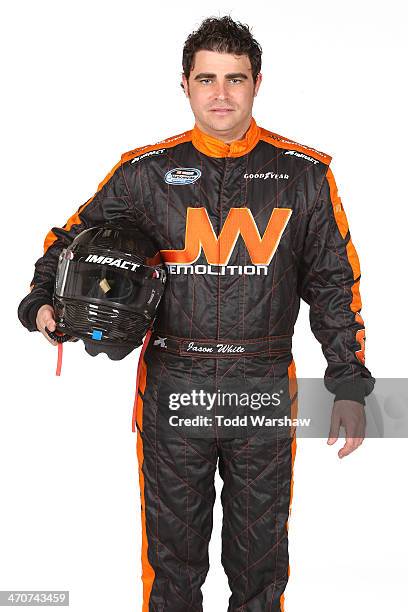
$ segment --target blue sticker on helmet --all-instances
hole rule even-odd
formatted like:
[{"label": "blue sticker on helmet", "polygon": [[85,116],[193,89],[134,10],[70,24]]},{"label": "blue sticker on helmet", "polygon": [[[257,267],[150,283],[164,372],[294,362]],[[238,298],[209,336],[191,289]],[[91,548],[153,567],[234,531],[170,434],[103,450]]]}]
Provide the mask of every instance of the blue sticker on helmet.
[{"label": "blue sticker on helmet", "polygon": [[102,331],[100,330],[93,330],[92,333],[92,339],[95,340],[101,340],[102,338]]}]

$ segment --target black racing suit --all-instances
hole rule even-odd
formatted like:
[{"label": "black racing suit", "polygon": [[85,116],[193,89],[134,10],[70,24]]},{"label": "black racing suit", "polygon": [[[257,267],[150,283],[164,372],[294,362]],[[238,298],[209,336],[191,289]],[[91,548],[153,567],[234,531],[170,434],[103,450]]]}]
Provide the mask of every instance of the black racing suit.
[{"label": "black racing suit", "polygon": [[52,304],[53,286],[59,252],[85,228],[127,218],[146,231],[156,243],[167,266],[168,280],[152,335],[140,362],[135,416],[142,519],[143,611],[202,611],[201,588],[208,570],[208,547],[212,526],[212,510],[215,497],[214,476],[217,464],[224,483],[221,498],[223,506],[222,559],[232,593],[228,611],[282,611],[289,568],[287,531],[292,492],[296,436],[264,435],[258,431],[245,436],[222,432],[215,419],[209,435],[169,432],[169,395],[200,389],[241,388],[255,384],[264,390],[277,384],[287,389],[292,415],[296,404],[296,375],[290,344],[302,297],[310,306],[310,324],[328,362],[323,382],[337,399],[353,399],[362,403],[376,382],[364,364],[364,325],[361,313],[359,259],[350,237],[347,219],[337,190],[328,155],[289,140],[259,127],[253,118],[244,138],[228,145],[201,131],[196,124],[190,131],[124,154],[93,196],[60,228],[54,227],[46,237],[44,254],[36,263],[31,292],[19,306],[19,319],[30,331],[34,330],[37,311],[42,304]]}]

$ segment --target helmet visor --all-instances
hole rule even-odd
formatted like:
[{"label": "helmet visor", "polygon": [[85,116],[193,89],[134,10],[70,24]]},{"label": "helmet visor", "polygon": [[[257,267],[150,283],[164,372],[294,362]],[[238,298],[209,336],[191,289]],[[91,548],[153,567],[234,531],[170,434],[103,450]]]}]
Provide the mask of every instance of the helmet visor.
[{"label": "helmet visor", "polygon": [[155,309],[161,296],[163,284],[162,270],[158,268],[135,264],[128,262],[127,270],[115,265],[90,263],[85,261],[69,259],[64,254],[60,260],[59,268],[56,280],[56,295],[61,298],[80,299],[113,305],[123,306],[131,310],[139,311],[144,310],[151,314]]}]

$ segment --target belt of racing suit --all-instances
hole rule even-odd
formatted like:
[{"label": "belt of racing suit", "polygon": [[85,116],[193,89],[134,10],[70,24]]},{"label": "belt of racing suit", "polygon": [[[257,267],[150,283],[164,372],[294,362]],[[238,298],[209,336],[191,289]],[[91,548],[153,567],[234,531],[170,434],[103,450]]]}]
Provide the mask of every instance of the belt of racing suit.
[{"label": "belt of racing suit", "polygon": [[154,330],[149,344],[151,348],[168,352],[181,356],[195,356],[211,358],[236,358],[242,355],[258,356],[259,355],[269,356],[283,354],[290,354],[292,346],[292,339],[290,335],[272,336],[268,336],[260,338],[240,340],[222,339],[182,338],[166,334],[158,330]]}]

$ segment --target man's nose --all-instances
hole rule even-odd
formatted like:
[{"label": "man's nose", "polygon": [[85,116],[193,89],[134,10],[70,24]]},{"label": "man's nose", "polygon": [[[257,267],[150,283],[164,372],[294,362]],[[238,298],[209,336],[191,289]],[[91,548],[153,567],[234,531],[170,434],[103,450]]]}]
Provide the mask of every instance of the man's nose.
[{"label": "man's nose", "polygon": [[225,83],[223,82],[218,82],[216,86],[215,97],[218,99],[223,100],[227,98],[228,96],[227,88]]}]

